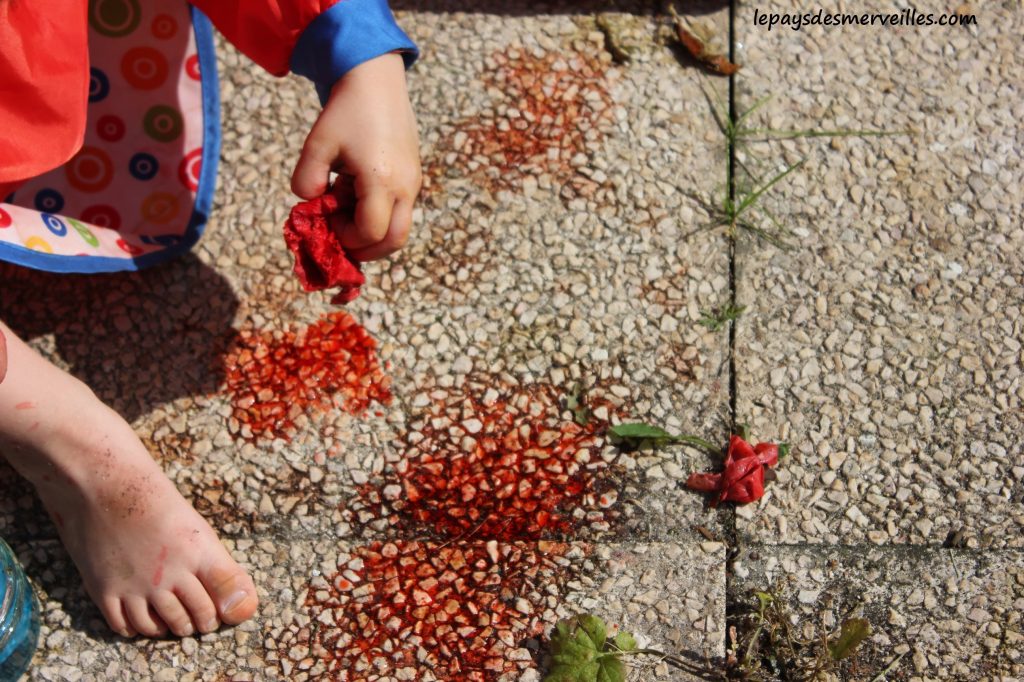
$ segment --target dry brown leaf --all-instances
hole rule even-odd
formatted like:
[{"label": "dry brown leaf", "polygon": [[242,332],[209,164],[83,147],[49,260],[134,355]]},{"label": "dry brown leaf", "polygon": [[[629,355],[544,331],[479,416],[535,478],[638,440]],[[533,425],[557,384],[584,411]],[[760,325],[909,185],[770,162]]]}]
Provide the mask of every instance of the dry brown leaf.
[{"label": "dry brown leaf", "polygon": [[725,76],[731,76],[739,70],[740,65],[732,63],[723,55],[709,53],[704,43],[684,26],[681,20],[677,18],[674,22],[677,38],[689,54],[708,69],[714,73]]}]

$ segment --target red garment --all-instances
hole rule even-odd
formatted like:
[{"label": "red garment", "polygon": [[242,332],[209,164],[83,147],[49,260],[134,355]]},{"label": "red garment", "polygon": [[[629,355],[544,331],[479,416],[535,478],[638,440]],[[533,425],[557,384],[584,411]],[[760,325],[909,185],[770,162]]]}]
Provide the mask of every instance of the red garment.
[{"label": "red garment", "polygon": [[34,177],[63,164],[75,154],[83,143],[89,83],[87,35],[87,2],[83,0],[11,1],[0,1],[0,202],[22,181]]},{"label": "red garment", "polygon": [[[87,40],[89,0],[0,0],[0,201],[21,182],[64,164],[80,149],[84,137],[89,84],[89,60]],[[223,35],[259,65],[278,76],[287,74],[292,50],[307,24],[340,0],[194,0],[193,4],[204,12]],[[93,3],[95,9],[105,3]]]}]

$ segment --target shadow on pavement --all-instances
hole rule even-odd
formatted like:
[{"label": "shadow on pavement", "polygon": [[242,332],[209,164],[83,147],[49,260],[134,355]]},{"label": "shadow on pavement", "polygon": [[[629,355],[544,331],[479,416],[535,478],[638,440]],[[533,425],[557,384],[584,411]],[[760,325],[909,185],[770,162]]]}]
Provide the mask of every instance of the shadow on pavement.
[{"label": "shadow on pavement", "polygon": [[45,349],[130,422],[160,405],[185,397],[212,393],[220,387],[224,376],[222,356],[232,335],[231,325],[239,304],[227,280],[190,254],[172,262],[140,272],[93,275],[72,275],[41,272],[0,263],[0,318],[26,341],[53,333],[53,347]]}]

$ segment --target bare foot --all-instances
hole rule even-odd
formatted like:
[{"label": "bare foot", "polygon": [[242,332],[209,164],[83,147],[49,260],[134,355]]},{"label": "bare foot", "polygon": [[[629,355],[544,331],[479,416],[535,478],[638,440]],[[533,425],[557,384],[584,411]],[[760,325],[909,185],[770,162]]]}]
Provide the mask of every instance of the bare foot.
[{"label": "bare foot", "polygon": [[12,465],[35,486],[81,574],[87,590],[113,630],[125,636],[162,636],[169,631],[178,636],[214,631],[221,623],[236,624],[253,616],[257,606],[256,588],[247,573],[233,560],[205,520],[184,500],[123,419],[104,405],[80,382],[45,361],[0,323],[0,334],[7,334],[8,373],[0,388],[0,446]]}]

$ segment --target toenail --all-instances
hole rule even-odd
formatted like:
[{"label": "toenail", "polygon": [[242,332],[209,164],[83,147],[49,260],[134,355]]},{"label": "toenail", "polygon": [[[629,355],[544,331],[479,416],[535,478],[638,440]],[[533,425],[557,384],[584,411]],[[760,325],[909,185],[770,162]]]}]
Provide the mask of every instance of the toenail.
[{"label": "toenail", "polygon": [[207,633],[215,631],[220,626],[216,618],[212,618],[203,625],[202,630]]},{"label": "toenail", "polygon": [[228,613],[232,611],[249,597],[248,592],[240,590],[230,595],[222,604],[223,613]]}]

